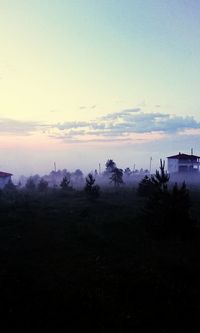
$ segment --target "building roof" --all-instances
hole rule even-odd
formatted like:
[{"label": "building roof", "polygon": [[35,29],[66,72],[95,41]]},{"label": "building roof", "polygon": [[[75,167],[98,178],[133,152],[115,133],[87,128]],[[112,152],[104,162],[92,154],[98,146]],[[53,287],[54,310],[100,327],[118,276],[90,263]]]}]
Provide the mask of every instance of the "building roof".
[{"label": "building roof", "polygon": [[10,173],[8,173],[0,171],[0,177],[5,177],[12,176],[12,174]]},{"label": "building roof", "polygon": [[167,157],[168,158],[174,159],[185,160],[194,160],[196,161],[199,157],[200,159],[200,156],[192,155],[185,154],[181,153],[179,153],[179,154]]}]

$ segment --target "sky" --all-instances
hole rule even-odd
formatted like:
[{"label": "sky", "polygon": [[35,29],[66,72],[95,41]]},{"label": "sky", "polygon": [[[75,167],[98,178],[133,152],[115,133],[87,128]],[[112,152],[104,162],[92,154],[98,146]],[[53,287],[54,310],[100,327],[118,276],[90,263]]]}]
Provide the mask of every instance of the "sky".
[{"label": "sky", "polygon": [[16,175],[24,174],[28,176],[37,173],[44,174],[52,171],[55,161],[58,169],[74,170],[80,167],[85,173],[94,170],[101,163],[103,169],[108,158],[114,159],[118,167],[149,168],[151,156],[153,169],[159,167],[159,159],[181,152],[190,153],[192,147],[195,155],[200,155],[200,20],[200,0],[194,0],[15,0],[0,0],[0,147],[1,151],[0,170],[10,172]]}]

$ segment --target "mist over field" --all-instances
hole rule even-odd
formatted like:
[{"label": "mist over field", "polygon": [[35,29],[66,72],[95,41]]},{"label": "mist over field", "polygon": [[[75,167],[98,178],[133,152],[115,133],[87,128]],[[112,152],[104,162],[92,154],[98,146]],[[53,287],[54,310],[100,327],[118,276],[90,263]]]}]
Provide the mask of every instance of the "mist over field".
[{"label": "mist over field", "polygon": [[[199,321],[199,256],[200,252],[199,241],[200,235],[199,206],[200,194],[198,182],[199,174],[187,176],[188,184],[184,174],[172,179],[166,170],[164,161],[160,159],[160,166],[155,173],[150,174],[148,170],[121,170],[112,159],[106,161],[105,169],[99,175],[97,171],[84,175],[80,169],[70,172],[66,170],[52,170],[50,174],[42,176],[21,177],[17,185],[13,184],[10,174],[0,173],[1,184],[0,197],[0,221],[1,287],[2,325],[7,333],[19,324],[22,331],[35,332],[35,330],[52,331],[59,329],[80,329],[110,332],[110,328],[123,332],[128,329],[139,331],[149,327],[158,333],[162,329],[170,333],[174,327],[183,329],[186,327],[194,332],[191,319],[195,328]],[[6,179],[3,186],[2,177]]]}]

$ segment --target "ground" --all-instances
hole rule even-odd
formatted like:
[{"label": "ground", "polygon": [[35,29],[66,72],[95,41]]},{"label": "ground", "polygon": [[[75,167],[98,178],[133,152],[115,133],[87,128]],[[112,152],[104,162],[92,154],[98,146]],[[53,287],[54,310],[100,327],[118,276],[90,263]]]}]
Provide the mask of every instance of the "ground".
[{"label": "ground", "polygon": [[[82,191],[72,191],[68,193],[60,191],[51,191],[47,193],[24,194],[17,198],[1,201],[0,220],[0,249],[1,323],[1,332],[12,332],[14,328],[24,332],[65,332],[79,328],[83,332],[110,332],[114,331],[127,332],[182,332],[184,329],[189,332],[199,332],[200,316],[200,247],[198,225],[195,237],[182,240],[154,240],[148,234],[144,226],[142,212],[145,200],[137,196],[135,189],[104,190],[96,201],[89,200]],[[198,223],[200,193],[198,189],[192,189],[192,213]]]}]

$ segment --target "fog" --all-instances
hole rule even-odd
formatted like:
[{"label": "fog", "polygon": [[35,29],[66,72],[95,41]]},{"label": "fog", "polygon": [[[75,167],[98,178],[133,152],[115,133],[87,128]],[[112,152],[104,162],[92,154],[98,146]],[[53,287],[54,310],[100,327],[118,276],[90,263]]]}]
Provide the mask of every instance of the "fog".
[{"label": "fog", "polygon": [[[42,179],[47,182],[49,187],[60,187],[62,180],[66,178],[71,188],[77,189],[81,189],[85,186],[86,178],[90,173],[95,180],[95,184],[101,186],[99,187],[104,188],[123,187],[136,188],[141,180],[146,176],[149,178],[155,174],[155,171],[150,172],[150,170],[142,168],[138,169],[134,166],[132,169],[128,167],[124,169],[118,168],[117,164],[111,159],[106,162],[103,168],[100,163],[97,169],[91,170],[88,172],[83,171],[80,167],[74,170],[69,170],[65,168],[57,170],[55,162],[54,165],[54,169],[48,173],[42,174],[37,173],[30,176],[24,175],[17,176],[13,175],[12,179],[15,185],[22,187],[26,186],[27,181],[31,179],[34,183],[36,187]],[[169,185],[172,186],[176,183],[180,184],[184,182],[189,186],[194,186],[200,184],[200,174],[197,170],[196,172],[178,173],[174,173],[170,174]],[[117,171],[120,173],[113,180],[112,175]],[[159,170],[159,167],[156,169]]]}]

